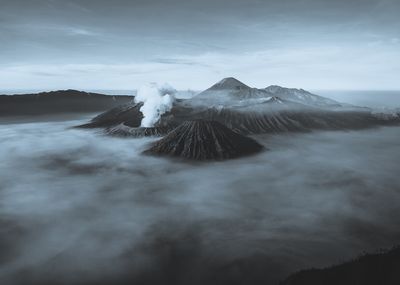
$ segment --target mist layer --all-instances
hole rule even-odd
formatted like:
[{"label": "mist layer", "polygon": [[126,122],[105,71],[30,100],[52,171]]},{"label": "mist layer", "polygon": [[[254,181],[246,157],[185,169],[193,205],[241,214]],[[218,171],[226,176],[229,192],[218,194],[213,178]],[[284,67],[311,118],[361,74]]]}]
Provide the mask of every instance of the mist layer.
[{"label": "mist layer", "polygon": [[2,159],[0,166],[0,281],[5,284],[243,284],[276,284],[294,271],[305,268],[325,266],[348,259],[362,252],[390,246],[398,242],[400,215],[399,165],[400,147],[398,143],[400,128],[382,128],[365,131],[339,132],[316,132],[308,134],[261,136],[254,137],[270,150],[255,156],[223,162],[193,164],[140,155],[154,138],[123,139],[104,136],[100,133],[66,128],[79,123],[78,121],[0,125],[0,155]]}]

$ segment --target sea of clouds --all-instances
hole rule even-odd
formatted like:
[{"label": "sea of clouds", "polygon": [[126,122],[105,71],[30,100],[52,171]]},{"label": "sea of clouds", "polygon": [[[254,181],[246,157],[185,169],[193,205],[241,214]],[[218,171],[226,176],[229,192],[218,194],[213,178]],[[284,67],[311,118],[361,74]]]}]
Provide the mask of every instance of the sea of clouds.
[{"label": "sea of clouds", "polygon": [[400,235],[400,179],[399,172],[400,146],[398,142],[400,128],[382,128],[363,131],[337,132],[320,132],[254,137],[269,149],[259,155],[223,162],[193,163],[141,155],[142,151],[156,138],[125,139],[108,137],[98,130],[81,130],[68,128],[86,120],[76,121],[38,122],[0,125],[0,284],[22,284],[276,284],[292,272],[304,268],[325,266],[351,258],[363,252],[391,246],[399,241]]}]

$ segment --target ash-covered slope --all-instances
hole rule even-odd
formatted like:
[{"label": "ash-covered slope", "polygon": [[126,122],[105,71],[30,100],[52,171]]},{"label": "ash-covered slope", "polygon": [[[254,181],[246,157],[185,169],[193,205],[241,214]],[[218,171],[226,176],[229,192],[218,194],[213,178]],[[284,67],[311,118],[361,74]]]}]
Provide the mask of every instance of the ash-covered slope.
[{"label": "ash-covered slope", "polygon": [[252,139],[236,133],[220,123],[212,121],[194,120],[196,121],[187,121],[183,123],[163,138],[157,142],[149,149],[145,153],[160,155],[167,155],[196,160],[221,160],[253,154],[262,150],[264,147]]},{"label": "ash-covered slope", "polygon": [[57,91],[45,92],[34,94],[12,95],[0,95],[0,116],[17,116],[40,115],[68,113],[100,112],[128,102],[132,100],[133,96],[114,96],[85,92],[74,90],[61,90]]},{"label": "ash-covered slope", "polygon": [[339,265],[324,269],[315,269],[307,270],[291,275],[288,279],[281,283],[281,285],[350,285],[360,284],[365,285],[396,285],[400,284],[400,249],[399,247],[387,252],[375,254],[368,254],[349,262]]},{"label": "ash-covered slope", "polygon": [[123,123],[122,123],[115,126],[109,127],[105,129],[105,133],[112,136],[121,137],[137,137],[158,136],[162,136],[166,134],[174,128],[164,127],[132,127],[128,126]]},{"label": "ash-covered slope", "polygon": [[139,127],[143,118],[143,114],[139,111],[142,106],[142,103],[134,103],[132,100],[131,102],[118,106],[100,114],[92,119],[89,123],[78,126],[76,127],[85,128],[92,128],[109,127],[121,124],[128,126],[135,127]]},{"label": "ash-covered slope", "polygon": [[214,108],[195,115],[196,118],[203,118],[220,122],[233,130],[243,134],[279,133],[284,132],[303,132],[315,130],[343,130],[362,129],[380,126],[385,126],[398,125],[400,122],[400,117],[392,117],[388,119],[363,111],[346,111],[312,110],[287,110],[264,112],[252,112],[246,111],[244,112],[240,109],[233,109],[229,108],[217,109]]}]

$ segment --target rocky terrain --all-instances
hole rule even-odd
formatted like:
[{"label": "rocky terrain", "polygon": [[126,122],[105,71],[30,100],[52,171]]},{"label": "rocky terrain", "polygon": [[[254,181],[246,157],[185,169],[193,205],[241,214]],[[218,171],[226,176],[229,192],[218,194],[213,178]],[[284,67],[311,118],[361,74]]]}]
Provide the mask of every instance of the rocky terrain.
[{"label": "rocky terrain", "polygon": [[245,155],[256,153],[262,150],[264,147],[254,140],[239,134],[231,130],[220,123],[213,121],[206,121],[200,120],[198,121],[187,121],[183,123],[163,138],[155,143],[151,148],[145,151],[145,153],[160,155],[167,155],[197,160],[220,160],[239,157]]},{"label": "rocky terrain", "polygon": [[114,126],[109,127],[105,129],[105,133],[112,136],[121,137],[137,137],[158,136],[162,136],[173,130],[173,128],[163,127],[137,127],[133,128],[121,123],[121,124]]}]

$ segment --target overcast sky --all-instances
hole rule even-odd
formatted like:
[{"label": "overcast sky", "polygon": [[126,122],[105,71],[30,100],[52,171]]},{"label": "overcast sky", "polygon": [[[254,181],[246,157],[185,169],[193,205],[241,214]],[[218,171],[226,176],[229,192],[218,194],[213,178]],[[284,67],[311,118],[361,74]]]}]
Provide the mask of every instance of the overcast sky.
[{"label": "overcast sky", "polygon": [[134,89],[147,82],[167,82],[179,89],[200,89],[205,88],[224,77],[233,76],[254,87],[265,87],[272,84],[313,89],[400,89],[400,1],[395,0],[173,0],[0,0],[0,89],[57,89],[66,88],[89,89]]}]

